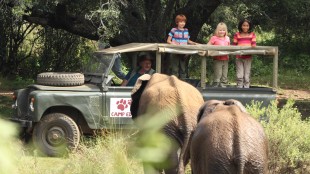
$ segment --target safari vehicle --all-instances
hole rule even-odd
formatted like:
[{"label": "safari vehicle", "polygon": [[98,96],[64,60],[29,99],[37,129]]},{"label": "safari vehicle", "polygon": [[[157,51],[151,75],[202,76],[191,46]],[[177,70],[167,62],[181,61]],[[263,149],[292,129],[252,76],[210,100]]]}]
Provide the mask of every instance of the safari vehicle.
[{"label": "safari vehicle", "polygon": [[[81,134],[92,134],[94,131],[104,129],[129,129],[134,128],[130,113],[131,95],[132,87],[125,87],[115,84],[114,77],[111,72],[112,67],[117,56],[123,53],[134,52],[147,51],[155,53],[156,61],[156,72],[161,73],[161,53],[184,54],[197,54],[201,61],[201,79],[183,79],[194,85],[202,94],[204,99],[217,99],[221,100],[230,99],[236,99],[240,101],[244,104],[251,102],[252,100],[263,101],[263,105],[268,105],[276,96],[277,81],[278,47],[262,46],[253,47],[225,46],[191,45],[179,46],[155,43],[133,43],[96,51],[94,60],[99,62],[93,63],[91,69],[83,73],[42,73],[38,75],[37,83],[15,91],[14,96],[15,101],[12,107],[14,110],[11,120],[18,123],[22,129],[21,134],[23,138],[30,139],[32,137],[33,142],[40,151],[49,156],[56,156],[64,153],[63,149],[73,150],[78,146]],[[252,86],[249,89],[232,87],[228,88],[211,88],[206,85],[206,60],[208,56],[223,55],[243,55],[254,54],[265,55],[273,57],[273,88]],[[100,73],[96,70],[104,70]]]}]

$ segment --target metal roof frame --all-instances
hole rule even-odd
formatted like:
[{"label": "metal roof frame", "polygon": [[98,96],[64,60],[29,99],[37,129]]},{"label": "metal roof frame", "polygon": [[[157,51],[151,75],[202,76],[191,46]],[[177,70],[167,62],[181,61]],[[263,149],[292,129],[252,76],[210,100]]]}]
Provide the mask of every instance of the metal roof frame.
[{"label": "metal roof frame", "polygon": [[206,76],[206,60],[208,56],[231,55],[264,55],[273,57],[273,81],[272,86],[275,91],[278,86],[278,46],[258,46],[254,47],[240,46],[219,46],[202,44],[196,45],[175,45],[163,43],[131,43],[96,51],[97,54],[111,54],[132,52],[147,51],[156,51],[156,72],[161,73],[161,53],[184,54],[192,54],[190,55],[196,54],[201,57],[201,87],[205,90],[206,82],[205,83]]}]

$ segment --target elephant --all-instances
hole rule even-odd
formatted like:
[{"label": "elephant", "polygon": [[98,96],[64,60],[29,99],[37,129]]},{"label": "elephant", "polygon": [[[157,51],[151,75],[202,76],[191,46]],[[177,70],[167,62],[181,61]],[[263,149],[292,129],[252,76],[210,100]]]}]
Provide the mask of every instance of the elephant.
[{"label": "elephant", "polygon": [[209,100],[204,103],[200,109],[197,118],[198,124],[191,138],[190,149],[190,154],[192,173],[195,174],[263,174],[267,173],[268,149],[268,141],[261,124],[249,115],[246,111],[245,107],[237,100],[230,99],[225,101],[213,100]]},{"label": "elephant", "polygon": [[[195,128],[197,123],[197,115],[200,107],[203,105],[204,101],[201,93],[194,87],[190,84],[183,81],[172,75],[171,76],[158,73],[151,75],[142,75],[137,81],[132,91],[131,115],[134,120],[139,117],[152,117],[159,113],[165,113],[163,115],[166,122],[160,130],[172,141],[176,142],[177,147],[172,149],[170,153],[171,161],[171,167],[164,169],[166,174],[185,173],[185,167],[189,162],[189,139]],[[178,153],[179,148],[180,152]]]}]

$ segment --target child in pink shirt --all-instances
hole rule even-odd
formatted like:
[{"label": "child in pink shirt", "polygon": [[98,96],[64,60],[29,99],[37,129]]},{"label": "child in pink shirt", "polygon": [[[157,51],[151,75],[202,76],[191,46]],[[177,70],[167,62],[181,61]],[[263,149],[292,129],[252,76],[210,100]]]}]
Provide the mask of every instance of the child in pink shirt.
[{"label": "child in pink shirt", "polygon": [[[249,88],[250,86],[250,75],[252,58],[251,55],[237,55],[236,58],[236,65],[237,83],[237,87],[240,88]],[[238,27],[239,32],[235,33],[233,41],[233,45],[242,46],[250,46],[255,47],[256,45],[256,36],[254,32],[252,32],[253,27],[252,23],[249,20],[245,19],[239,22]]]},{"label": "child in pink shirt", "polygon": [[[214,56],[214,66],[213,64],[214,70],[214,74],[213,87],[226,87],[228,81],[227,79],[228,67],[228,63],[229,59],[228,55],[223,55],[225,56]],[[222,22],[220,22],[217,26],[217,27],[214,34],[211,38],[207,44],[208,45],[212,45],[229,46],[230,44],[230,40],[226,33],[228,33],[226,24]]]}]

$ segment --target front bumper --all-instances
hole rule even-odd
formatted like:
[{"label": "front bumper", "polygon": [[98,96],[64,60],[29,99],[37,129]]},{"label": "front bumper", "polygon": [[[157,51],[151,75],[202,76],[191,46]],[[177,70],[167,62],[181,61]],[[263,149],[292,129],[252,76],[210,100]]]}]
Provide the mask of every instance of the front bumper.
[{"label": "front bumper", "polygon": [[15,123],[19,124],[20,127],[24,127],[31,128],[33,126],[33,122],[28,120],[24,120],[15,118],[10,118],[9,120]]}]

